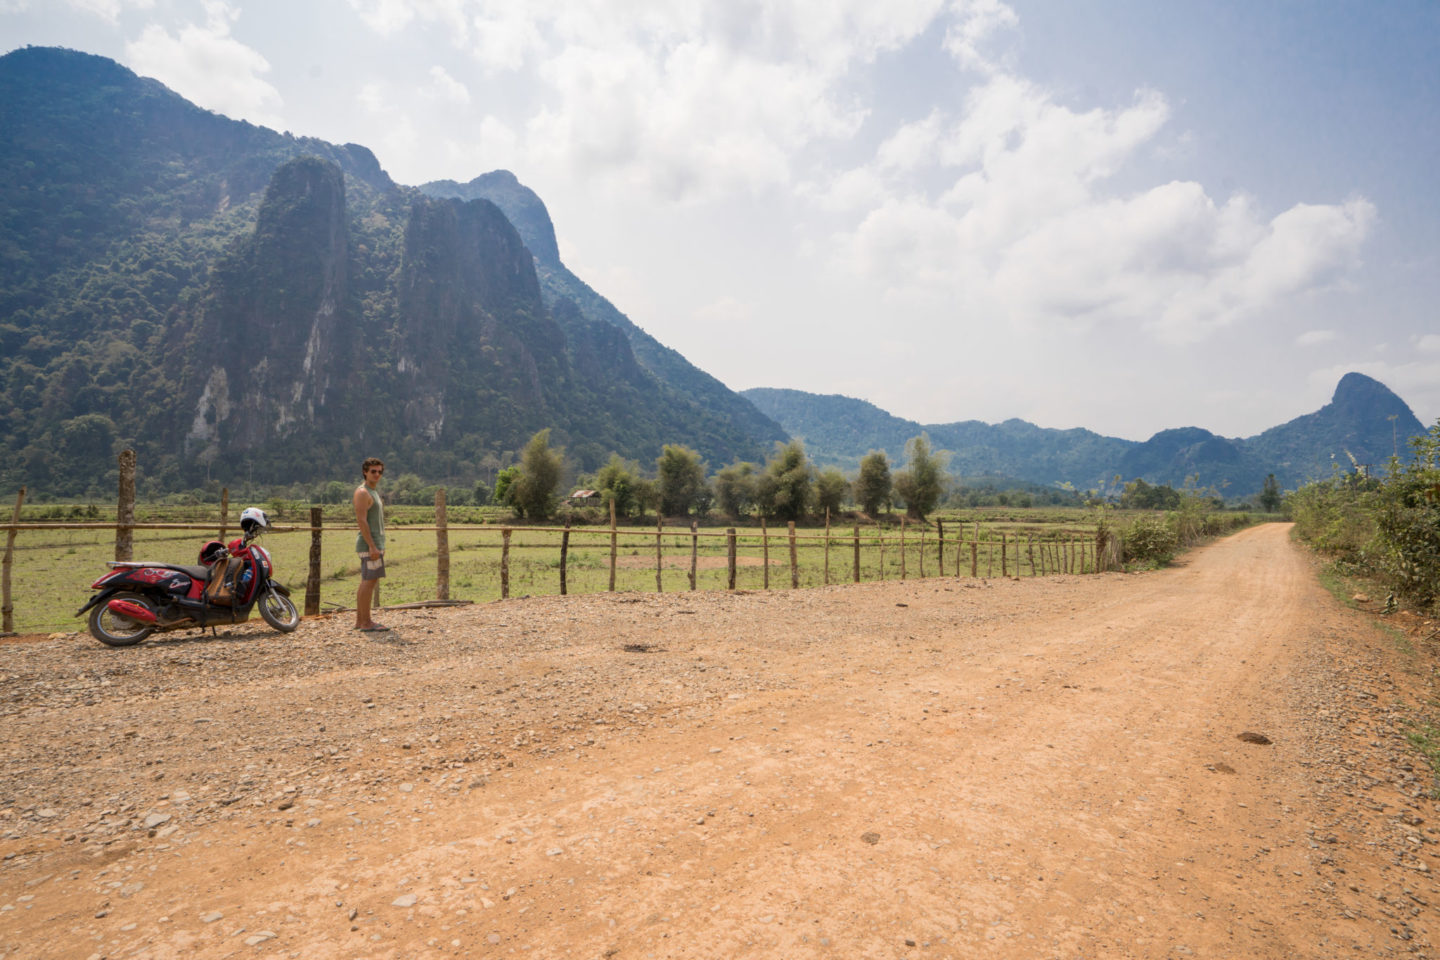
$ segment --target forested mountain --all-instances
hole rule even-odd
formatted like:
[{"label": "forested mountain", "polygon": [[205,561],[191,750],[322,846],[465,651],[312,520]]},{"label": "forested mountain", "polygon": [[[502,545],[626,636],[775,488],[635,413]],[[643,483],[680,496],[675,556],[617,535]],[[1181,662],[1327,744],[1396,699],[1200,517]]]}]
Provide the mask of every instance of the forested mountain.
[{"label": "forested mountain", "polygon": [[1282,487],[1293,488],[1309,480],[1330,476],[1333,462],[1349,470],[1352,456],[1359,464],[1380,465],[1395,452],[1407,457],[1406,439],[1426,432],[1409,407],[1382,383],[1356,372],[1342,377],[1329,405],[1247,439],[1227,439],[1197,427],[1164,430],[1143,443],[1102,436],[1087,430],[1052,430],[1014,419],[993,426],[976,421],[927,425],[897,418],[862,400],[767,388],[746,390],[743,394],[805,444],[816,461],[853,469],[870,449],[884,450],[893,461],[903,459],[905,441],[925,431],[934,449],[948,452],[950,471],[957,475],[1003,477],[1048,484],[1067,483],[1088,490],[1119,477],[1179,487],[1191,476],[1233,498],[1258,493],[1267,474],[1274,473]]},{"label": "forested mountain", "polygon": [[750,404],[648,337],[562,267],[544,205],[509,174],[488,174],[486,191],[461,200],[394,184],[365,147],[301,138],[217,116],[104,58],[53,48],[25,48],[0,57],[0,485],[56,495],[112,490],[115,449],[136,448],[145,491],[177,490],[228,477],[279,483],[352,477],[360,457],[374,453],[433,482],[470,482],[544,426],[580,467],[595,467],[612,452],[651,461],[665,443],[689,443],[713,464],[763,457],[784,432]]},{"label": "forested mountain", "polygon": [[737,430],[744,436],[762,438],[767,454],[772,443],[789,439],[778,423],[758,410],[752,403],[694,365],[674,349],[666,348],[571,272],[560,261],[552,221],[541,199],[508,171],[501,170],[482,175],[466,184],[437,180],[418,188],[429,196],[489,200],[499,207],[516,227],[534,257],[545,303],[558,315],[577,310],[586,320],[622,329],[638,363],[674,392],[671,401],[686,405],[697,435],[686,443],[701,449],[735,446],[732,436]]}]

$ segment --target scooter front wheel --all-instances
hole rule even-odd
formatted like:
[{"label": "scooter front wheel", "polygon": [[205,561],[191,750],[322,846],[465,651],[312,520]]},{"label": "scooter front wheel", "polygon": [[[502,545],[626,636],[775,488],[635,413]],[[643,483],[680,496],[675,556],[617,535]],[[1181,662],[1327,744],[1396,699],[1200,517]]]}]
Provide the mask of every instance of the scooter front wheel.
[{"label": "scooter front wheel", "polygon": [[[123,647],[137,644],[154,632],[155,624],[127,617],[110,610],[108,600],[99,603],[90,611],[88,622],[89,632],[99,641],[111,647]],[[154,605],[144,597],[135,593],[120,593],[109,599],[125,600],[154,612]]]},{"label": "scooter front wheel", "polygon": [[267,586],[258,602],[259,611],[263,619],[275,629],[286,633],[293,632],[300,624],[300,615],[292,600]]}]

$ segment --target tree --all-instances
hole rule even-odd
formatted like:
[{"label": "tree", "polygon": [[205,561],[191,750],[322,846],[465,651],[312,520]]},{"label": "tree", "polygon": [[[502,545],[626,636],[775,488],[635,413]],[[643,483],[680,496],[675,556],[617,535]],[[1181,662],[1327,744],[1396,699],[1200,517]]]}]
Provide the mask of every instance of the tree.
[{"label": "tree", "polygon": [[514,494],[521,471],[519,465],[503,468],[497,473],[493,496],[493,503],[510,506],[516,510],[518,516],[524,517],[523,509],[514,503]]},{"label": "tree", "polygon": [[1275,513],[1280,509],[1282,498],[1277,479],[1274,474],[1270,472],[1265,479],[1259,499],[1261,509],[1268,513]]},{"label": "tree", "polygon": [[477,479],[472,492],[473,503],[477,506],[483,506],[489,503],[492,495],[491,487],[482,479]]},{"label": "tree", "polygon": [[754,502],[757,466],[750,462],[738,461],[718,471],[714,479],[713,484],[714,498],[721,511],[733,518],[737,519],[749,511]]},{"label": "tree", "polygon": [[793,440],[786,444],[776,443],[776,451],[756,485],[756,504],[763,516],[784,521],[794,521],[805,517],[813,498],[814,470],[808,460],[801,441]]},{"label": "tree", "polygon": [[1124,485],[1119,504],[1122,509],[1171,510],[1179,509],[1181,503],[1181,493],[1167,484],[1153,485],[1147,484],[1141,477]]},{"label": "tree", "polygon": [[695,450],[685,446],[666,444],[657,460],[657,485],[660,498],[660,509],[663,515],[672,516],[688,515],[706,492],[706,467]]},{"label": "tree", "polygon": [[931,451],[927,434],[921,434],[906,443],[907,469],[895,478],[894,489],[905,502],[907,515],[913,519],[921,520],[933,510],[943,492],[943,463],[941,457]]},{"label": "tree", "polygon": [[600,492],[605,500],[614,502],[617,517],[629,517],[641,507],[639,496],[641,492],[637,484],[639,469],[638,462],[624,460],[618,453],[612,453],[609,460],[596,474],[594,480],[596,490]]},{"label": "tree", "polygon": [[549,447],[550,428],[546,428],[535,434],[522,451],[518,479],[512,484],[511,499],[521,516],[528,516],[537,520],[544,520],[552,515],[558,502],[558,488],[564,466],[564,450]]},{"label": "tree", "polygon": [[879,514],[880,510],[890,502],[893,483],[888,458],[884,452],[871,450],[861,461],[859,474],[855,482],[854,497],[865,513],[873,518]]},{"label": "tree", "polygon": [[815,508],[817,515],[826,514],[833,516],[838,514],[851,488],[851,484],[839,470],[832,466],[821,471],[815,481]]}]

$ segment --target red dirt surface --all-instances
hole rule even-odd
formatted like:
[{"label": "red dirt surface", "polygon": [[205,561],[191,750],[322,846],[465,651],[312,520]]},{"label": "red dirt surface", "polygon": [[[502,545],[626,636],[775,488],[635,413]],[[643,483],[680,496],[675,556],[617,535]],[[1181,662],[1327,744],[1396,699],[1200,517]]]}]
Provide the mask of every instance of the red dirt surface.
[{"label": "red dirt surface", "polygon": [[308,621],[292,636],[248,624],[217,638],[159,638],[114,651],[81,636],[8,646],[0,676],[0,958],[876,957],[1317,958],[1431,955],[1436,935],[1435,779],[1405,736],[1432,692],[1430,657],[1383,634],[1368,615],[1342,607],[1317,585],[1310,560],[1278,523],[1244,531],[1157,573],[992,581],[945,578],[742,595],[712,593],[538,598],[447,610],[387,611],[391,634],[356,634],[342,618]]}]

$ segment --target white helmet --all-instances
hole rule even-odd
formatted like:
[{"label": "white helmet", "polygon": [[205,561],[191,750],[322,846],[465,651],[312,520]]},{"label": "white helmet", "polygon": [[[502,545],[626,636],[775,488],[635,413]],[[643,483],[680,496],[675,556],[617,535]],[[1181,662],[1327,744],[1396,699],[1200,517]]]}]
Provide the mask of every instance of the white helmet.
[{"label": "white helmet", "polygon": [[242,511],[240,521],[241,530],[248,534],[255,532],[257,528],[261,530],[268,529],[270,524],[267,516],[263,510],[255,507],[250,507]]}]

